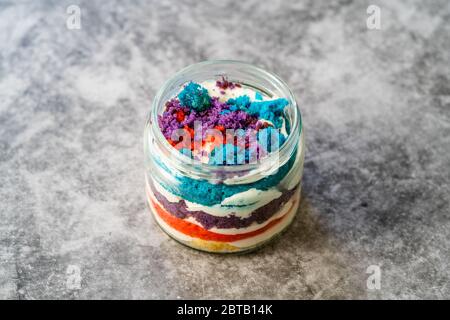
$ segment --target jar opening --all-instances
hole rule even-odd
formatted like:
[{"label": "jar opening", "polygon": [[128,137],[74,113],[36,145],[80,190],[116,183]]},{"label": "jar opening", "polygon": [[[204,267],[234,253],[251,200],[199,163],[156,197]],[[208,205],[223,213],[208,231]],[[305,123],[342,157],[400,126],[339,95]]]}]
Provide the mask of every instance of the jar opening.
[{"label": "jar opening", "polygon": [[[195,178],[219,182],[227,178],[245,175],[249,180],[249,172],[253,175],[270,175],[289,160],[296,149],[302,132],[301,116],[293,94],[285,83],[275,75],[255,66],[239,61],[220,60],[216,61],[207,61],[191,65],[176,73],[174,77],[167,81],[159,91],[154,99],[147,125],[144,143],[151,151],[159,154],[167,166]],[[185,84],[191,81],[197,82],[219,79],[224,76],[230,81],[238,83],[243,86],[255,89],[270,97],[276,96],[288,99],[288,104],[285,110],[285,118],[289,121],[290,131],[285,141],[280,148],[272,152],[255,162],[224,166],[201,162],[188,157],[173,147],[165,138],[158,124],[158,117],[164,110],[166,101],[174,97]]]}]

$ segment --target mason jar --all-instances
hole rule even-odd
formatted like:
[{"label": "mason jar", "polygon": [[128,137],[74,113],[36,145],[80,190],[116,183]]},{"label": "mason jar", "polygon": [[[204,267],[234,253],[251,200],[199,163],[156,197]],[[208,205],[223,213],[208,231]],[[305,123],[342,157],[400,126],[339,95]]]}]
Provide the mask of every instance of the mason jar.
[{"label": "mason jar", "polygon": [[[234,61],[206,61],[189,66],[177,73],[163,85],[154,98],[145,128],[144,139],[146,195],[150,210],[156,222],[170,237],[190,247],[204,251],[226,253],[252,250],[268,242],[287,228],[294,218],[299,206],[305,147],[301,116],[295,97],[286,84],[275,75],[258,67],[246,63]],[[165,138],[158,125],[158,117],[164,110],[166,102],[177,95],[184,86],[191,81],[200,83],[206,80],[216,80],[223,77],[243,88],[254,89],[268,97],[284,97],[289,103],[283,110],[289,132],[286,139],[277,152],[271,153],[255,162],[228,166],[218,166],[193,160],[176,150]]]}]

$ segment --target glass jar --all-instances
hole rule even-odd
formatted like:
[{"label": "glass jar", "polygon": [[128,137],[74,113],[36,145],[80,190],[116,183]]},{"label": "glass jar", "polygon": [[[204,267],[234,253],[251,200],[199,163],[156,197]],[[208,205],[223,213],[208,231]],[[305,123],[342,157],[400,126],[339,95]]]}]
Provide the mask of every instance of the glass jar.
[{"label": "glass jar", "polygon": [[[169,236],[186,245],[199,250],[222,253],[247,251],[256,248],[270,240],[284,230],[293,219],[299,206],[304,157],[304,136],[302,128],[301,115],[294,96],[285,83],[275,75],[250,64],[234,61],[206,61],[186,67],[165,83],[154,99],[145,128],[144,139],[146,194],[150,209],[156,221]],[[229,166],[220,166],[194,161],[177,150],[165,139],[158,125],[158,117],[164,110],[166,102],[177,95],[189,81],[197,82],[219,79],[224,76],[230,81],[238,84],[243,87],[257,90],[268,97],[283,97],[289,101],[283,112],[289,129],[288,136],[277,152],[270,153],[255,163],[247,163]]]}]

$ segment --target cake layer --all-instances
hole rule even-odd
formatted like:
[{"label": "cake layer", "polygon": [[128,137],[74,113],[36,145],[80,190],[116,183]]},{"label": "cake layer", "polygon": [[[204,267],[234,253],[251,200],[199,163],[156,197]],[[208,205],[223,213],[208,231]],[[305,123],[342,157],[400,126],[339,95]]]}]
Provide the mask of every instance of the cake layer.
[{"label": "cake layer", "polygon": [[281,197],[282,193],[276,188],[272,188],[268,190],[263,190],[251,189],[234,195],[224,199],[220,204],[209,206],[207,206],[191,202],[171,193],[162,186],[156,181],[151,178],[152,180],[152,187],[170,202],[177,203],[183,200],[187,211],[202,211],[210,215],[220,217],[225,217],[231,215],[241,218],[247,218],[256,210],[261,207],[266,205],[276,199]]},{"label": "cake layer", "polygon": [[[289,200],[284,204],[282,206],[274,215],[264,222],[260,223],[254,222],[250,226],[243,228],[225,228],[227,229],[214,227],[207,229],[212,232],[224,234],[237,234],[249,232],[254,231],[267,225],[272,221],[282,217],[291,209],[294,204],[295,200],[295,195],[293,195],[290,200]],[[191,217],[190,217],[185,220],[201,226],[201,224]]]},{"label": "cake layer", "polygon": [[182,219],[176,217],[166,210],[161,206],[155,200],[150,197],[151,204],[153,208],[159,216],[161,218],[168,224],[173,228],[191,237],[197,238],[205,240],[209,240],[223,242],[232,242],[244,239],[255,236],[267,230],[281,221],[282,217],[273,221],[264,227],[251,232],[240,234],[221,234],[209,231],[197,225]]},{"label": "cake layer", "polygon": [[[157,200],[149,194],[148,198],[149,204],[159,225],[171,236],[178,240],[183,242],[190,246],[203,250],[215,252],[230,252],[250,249],[258,245],[267,241],[287,227],[294,217],[299,205],[300,193],[296,192],[289,210],[280,218],[275,220],[267,226],[256,231],[241,235],[219,235],[203,229],[184,220],[173,217],[162,208],[158,206]],[[196,235],[195,231],[200,231]],[[183,223],[178,224],[179,220]]]},{"label": "cake layer", "polygon": [[[151,188],[155,197],[164,208],[178,218],[182,219],[191,218],[195,219],[203,228],[208,229],[214,228],[225,229],[233,228],[238,229],[246,228],[255,223],[261,224],[275,215],[280,209],[292,196],[296,192],[297,188],[280,193],[279,197],[262,206],[251,212],[246,217],[240,217],[234,213],[232,208],[223,207],[224,214],[220,216],[210,214],[200,210],[194,210],[190,209],[184,200],[180,199],[176,202],[171,202],[160,192],[159,188],[155,187],[158,183],[152,183]],[[238,212],[242,208],[236,207],[234,211]]]}]

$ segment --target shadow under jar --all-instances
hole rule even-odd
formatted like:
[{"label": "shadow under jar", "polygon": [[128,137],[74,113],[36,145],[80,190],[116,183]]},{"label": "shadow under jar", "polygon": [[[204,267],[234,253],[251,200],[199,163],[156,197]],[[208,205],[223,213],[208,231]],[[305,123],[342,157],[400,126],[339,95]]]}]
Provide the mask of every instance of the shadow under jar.
[{"label": "shadow under jar", "polygon": [[[304,137],[300,112],[294,96],[285,83],[273,74],[249,64],[235,61],[207,61],[189,66],[176,74],[160,89],[155,98],[145,128],[144,139],[146,194],[150,209],[157,223],[169,236],[190,247],[204,251],[225,253],[249,251],[263,245],[281,232],[291,223],[299,206],[304,157]],[[193,159],[175,148],[166,138],[161,130],[158,119],[166,109],[167,102],[176,97],[188,83],[214,83],[221,79],[226,79],[227,83],[236,84],[241,92],[256,92],[258,99],[266,101],[276,98],[282,98],[287,101],[282,114],[285,139],[276,151],[268,153],[254,161],[249,160],[236,165],[218,165]],[[224,93],[219,87],[218,92]]]}]

